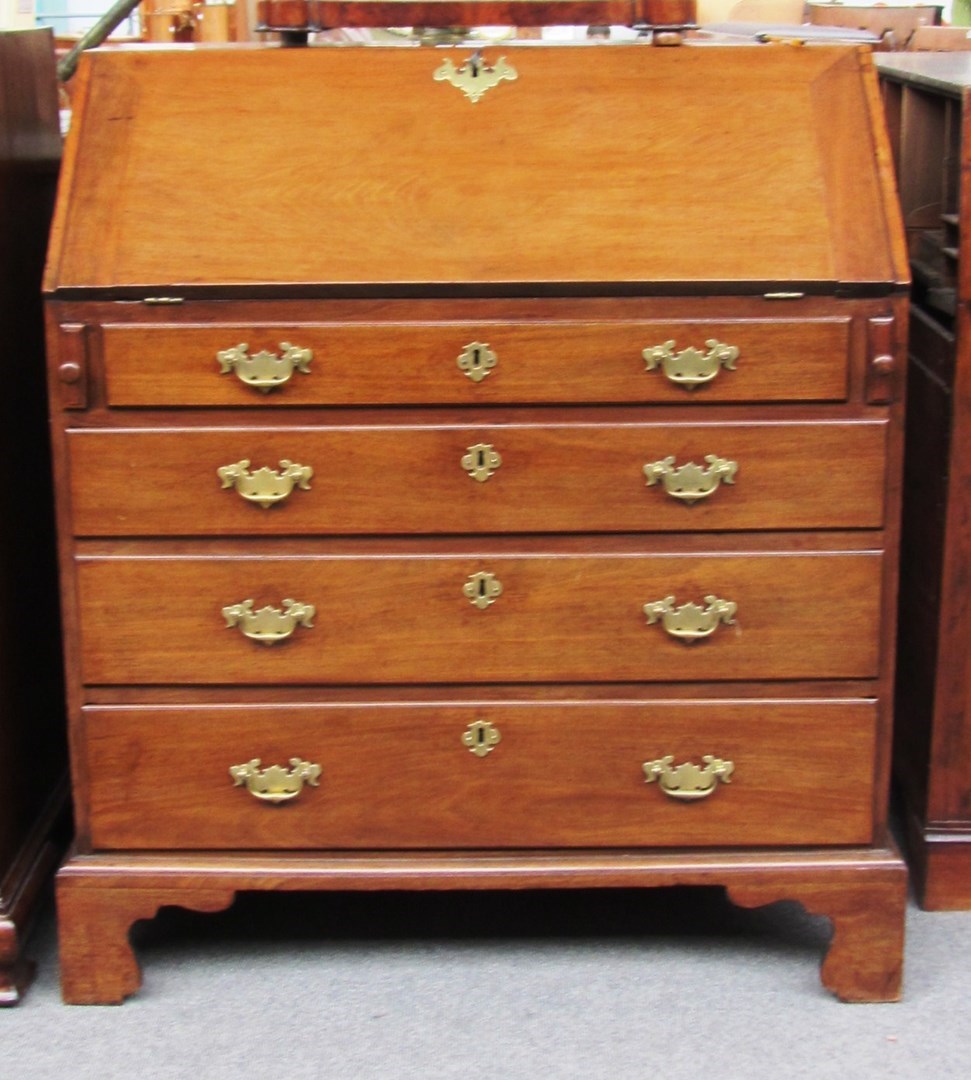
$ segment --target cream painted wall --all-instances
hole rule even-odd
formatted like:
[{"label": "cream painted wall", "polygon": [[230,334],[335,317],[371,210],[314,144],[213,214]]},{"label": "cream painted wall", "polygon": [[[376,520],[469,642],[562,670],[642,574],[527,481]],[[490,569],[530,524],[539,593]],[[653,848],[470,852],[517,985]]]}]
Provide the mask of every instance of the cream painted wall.
[{"label": "cream painted wall", "polygon": [[18,29],[29,28],[35,25],[34,18],[34,0],[0,0],[0,29]]}]

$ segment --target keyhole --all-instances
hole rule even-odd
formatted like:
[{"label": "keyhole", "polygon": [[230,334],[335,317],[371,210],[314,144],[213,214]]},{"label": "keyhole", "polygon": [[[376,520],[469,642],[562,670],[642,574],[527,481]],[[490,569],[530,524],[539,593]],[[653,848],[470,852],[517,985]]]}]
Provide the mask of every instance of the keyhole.
[{"label": "keyhole", "polygon": [[483,578],[478,583],[478,593],[481,598],[485,598],[487,594],[486,582]]},{"label": "keyhole", "polygon": [[480,365],[480,352],[479,348],[476,348],[473,353],[472,358],[472,366],[477,369]]},{"label": "keyhole", "polygon": [[486,736],[484,728],[480,727],[477,731],[477,737],[476,735],[477,742],[480,746],[484,745],[486,741]]},{"label": "keyhole", "polygon": [[478,468],[483,469],[485,466],[486,461],[485,456],[485,451],[480,449],[477,455],[477,460]]}]

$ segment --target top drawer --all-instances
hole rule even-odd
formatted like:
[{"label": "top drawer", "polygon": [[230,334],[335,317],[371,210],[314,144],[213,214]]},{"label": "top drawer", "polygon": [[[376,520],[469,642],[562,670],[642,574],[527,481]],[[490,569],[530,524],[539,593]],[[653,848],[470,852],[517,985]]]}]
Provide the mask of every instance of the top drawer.
[{"label": "top drawer", "polygon": [[112,406],[263,406],[613,402],[686,403],[761,401],[836,401],[846,399],[851,318],[837,316],[796,319],[499,320],[176,324],[108,324],[101,327],[107,403]]}]

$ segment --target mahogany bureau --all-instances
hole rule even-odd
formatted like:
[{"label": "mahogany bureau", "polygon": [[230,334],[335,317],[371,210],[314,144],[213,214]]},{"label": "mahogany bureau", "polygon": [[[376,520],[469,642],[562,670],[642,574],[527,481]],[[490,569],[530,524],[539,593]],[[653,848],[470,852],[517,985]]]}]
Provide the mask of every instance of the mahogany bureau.
[{"label": "mahogany bureau", "polygon": [[64,998],[71,1002],[117,1002],[140,985],[126,930],[167,903],[214,911],[250,889],[454,889],[722,884],[742,906],[793,898],[834,920],[822,981],[844,1000],[889,1000],[899,993],[906,875],[886,825],[907,268],[870,56],[834,48],[619,48],[122,50],[89,55],[82,65],[47,274],[49,343],[78,829],[75,850],[58,876]]}]

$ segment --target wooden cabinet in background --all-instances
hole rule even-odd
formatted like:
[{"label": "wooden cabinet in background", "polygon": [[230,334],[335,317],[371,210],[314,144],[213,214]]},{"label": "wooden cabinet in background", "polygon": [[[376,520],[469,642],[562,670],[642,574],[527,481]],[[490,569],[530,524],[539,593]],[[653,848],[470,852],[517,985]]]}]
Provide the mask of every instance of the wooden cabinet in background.
[{"label": "wooden cabinet in background", "polygon": [[58,882],[63,990],[68,1002],[118,1002],[140,984],[127,928],[167,903],[214,911],[247,889],[461,889],[721,885],[743,906],[795,898],[836,924],[822,979],[842,999],[889,1000],[899,995],[906,879],[887,828],[907,260],[888,172],[876,79],[867,53],[843,48],[642,46],[464,49],[339,48],[105,52],[84,60],[48,272],[49,349],[79,833]]},{"label": "wooden cabinet in background", "polygon": [[967,178],[971,162],[971,56],[960,53],[927,53],[878,58],[913,272],[903,526],[895,768],[919,896],[925,908],[971,908],[971,490],[971,192]]},{"label": "wooden cabinet in background", "polygon": [[43,361],[43,324],[40,283],[60,156],[60,140],[52,37],[49,31],[0,32],[0,328],[6,377],[0,399],[0,460],[3,464],[5,498],[0,514],[0,1005],[18,1002],[30,972],[23,955],[24,934],[61,851],[53,837],[56,821],[66,804],[66,748],[57,605],[56,560]]}]

